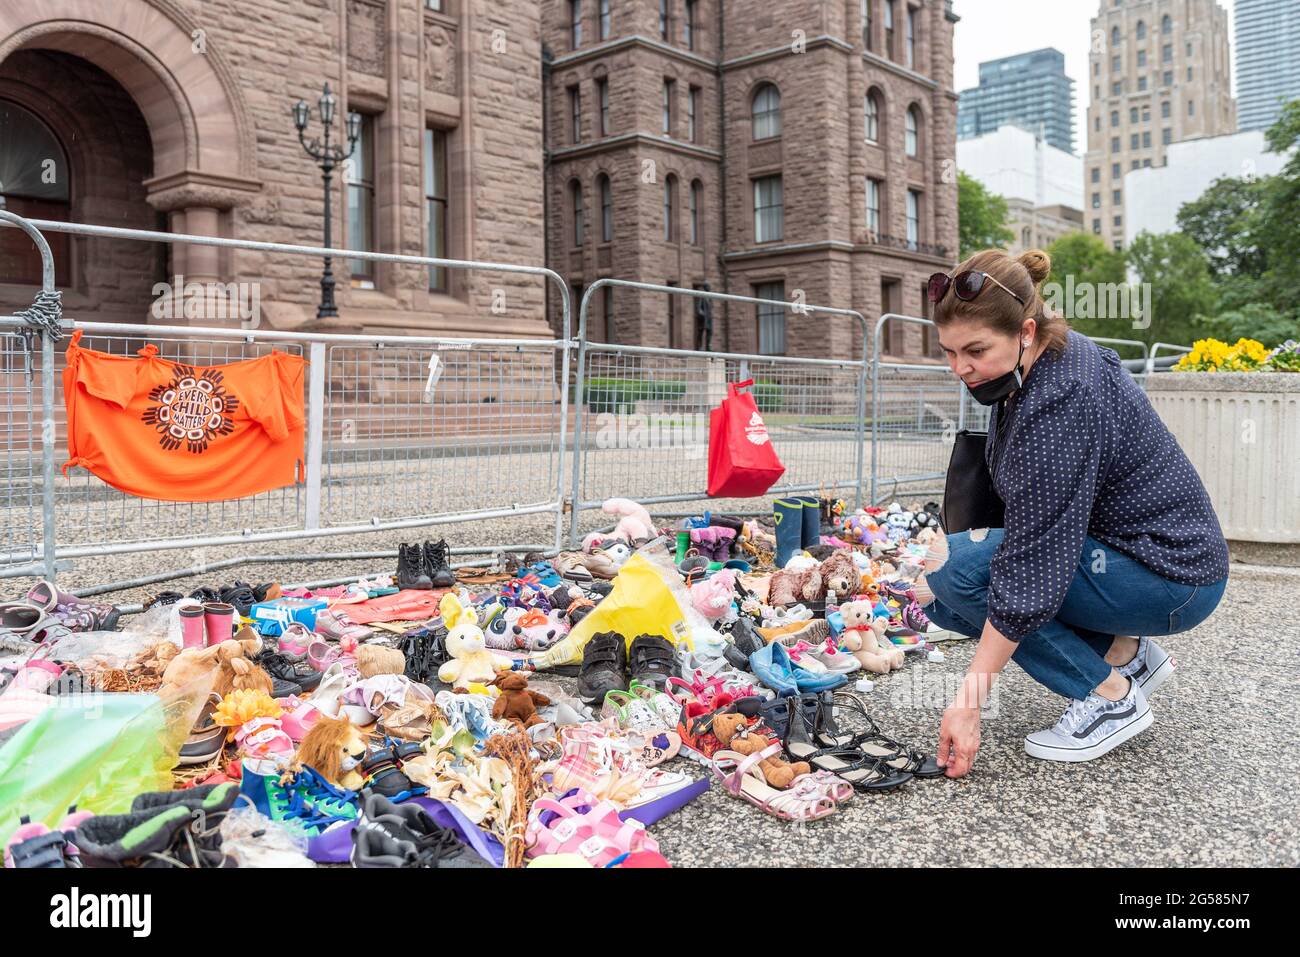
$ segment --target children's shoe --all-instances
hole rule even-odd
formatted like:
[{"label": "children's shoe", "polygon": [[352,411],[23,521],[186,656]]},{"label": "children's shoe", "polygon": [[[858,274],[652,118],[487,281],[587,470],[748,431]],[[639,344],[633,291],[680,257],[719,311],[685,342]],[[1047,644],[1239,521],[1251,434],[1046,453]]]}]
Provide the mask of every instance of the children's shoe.
[{"label": "children's shoe", "polygon": [[427,787],[414,784],[401,769],[392,748],[386,747],[371,752],[362,763],[359,771],[366,779],[366,790],[394,801],[401,801],[426,793]]},{"label": "children's shoe", "polygon": [[317,639],[315,633],[299,622],[295,621],[284,626],[278,638],[278,651],[289,659],[296,661],[304,659],[312,642]]},{"label": "children's shoe", "polygon": [[1029,755],[1040,759],[1065,762],[1082,762],[1096,759],[1150,727],[1154,720],[1152,711],[1141,688],[1130,678],[1128,693],[1119,701],[1110,701],[1093,692],[1085,699],[1072,701],[1053,728],[1033,733],[1025,738],[1025,749]]},{"label": "children's shoe", "polygon": [[398,804],[378,792],[367,791],[362,794],[360,816],[352,833],[353,845],[350,861],[355,868],[492,868],[491,864],[465,845],[451,829],[440,827],[422,807],[413,803]]},{"label": "children's shoe", "polygon": [[422,559],[422,570],[429,576],[432,588],[450,588],[455,586],[456,582],[455,576],[450,566],[451,550],[447,542],[443,539],[436,542],[427,542],[423,544]]},{"label": "children's shoe", "polygon": [[660,636],[643,634],[633,640],[628,650],[628,666],[631,679],[663,691],[670,677],[680,677],[675,648],[668,640]]},{"label": "children's shoe", "polygon": [[31,823],[29,816],[20,817],[20,824],[7,841],[4,851],[4,868],[34,869],[66,868],[74,865],[69,863],[69,846],[66,835],[60,830],[52,830],[42,823]]},{"label": "children's shoe", "polygon": [[51,581],[43,580],[30,589],[25,599],[28,603],[36,606],[74,632],[115,630],[121,611],[111,604],[91,602],[60,590]]},{"label": "children's shoe", "polygon": [[419,543],[409,544],[401,543],[399,547],[397,568],[394,576],[398,589],[429,590],[433,588],[431,577],[424,567],[423,552]]},{"label": "children's shoe", "polygon": [[317,613],[314,631],[317,635],[329,639],[342,642],[347,641],[359,642],[368,639],[371,633],[371,629],[365,626],[354,623],[344,615],[333,611],[328,610]]},{"label": "children's shoe", "polygon": [[221,824],[241,792],[232,784],[217,784],[178,791],[141,794],[134,799],[130,813],[116,815],[98,815],[83,821],[74,833],[72,840],[86,866],[111,867],[133,866],[198,868],[223,867],[229,863],[221,847]]},{"label": "children's shoe", "polygon": [[578,696],[589,705],[603,701],[608,692],[627,690],[626,676],[628,661],[626,639],[616,632],[602,632],[595,635],[584,645],[583,658],[578,677]]},{"label": "children's shoe", "polygon": [[[293,687],[286,693],[293,694],[301,694],[315,689],[320,684],[322,671],[316,669],[313,663],[301,660],[294,660],[281,652],[267,652],[260,653],[255,660],[272,678],[273,683],[278,680],[284,685]],[[274,695],[279,698],[285,695]]]},{"label": "children's shoe", "polygon": [[768,643],[779,643],[789,648],[803,641],[812,644],[824,642],[829,635],[830,629],[825,619],[813,619],[806,621],[793,623],[773,628],[758,628],[754,630]]}]

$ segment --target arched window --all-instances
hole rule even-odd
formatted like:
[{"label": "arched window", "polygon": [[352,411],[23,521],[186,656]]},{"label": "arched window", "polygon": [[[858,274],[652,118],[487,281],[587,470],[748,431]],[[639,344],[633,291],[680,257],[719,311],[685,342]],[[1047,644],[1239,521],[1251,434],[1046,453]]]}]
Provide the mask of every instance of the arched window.
[{"label": "arched window", "polygon": [[1147,37],[1147,29],[1144,21],[1139,20],[1136,25],[1136,39],[1139,41],[1144,41]]},{"label": "arched window", "polygon": [[673,242],[677,237],[677,179],[675,175],[670,175],[665,179],[663,203],[664,223],[664,241]]},{"label": "arched window", "polygon": [[872,143],[880,143],[880,104],[879,95],[874,89],[866,93],[864,108],[864,123],[865,139]]},{"label": "arched window", "polygon": [[585,238],[585,215],[582,186],[578,180],[573,180],[570,185],[573,221],[573,242],[575,247],[583,246]]},{"label": "arched window", "polygon": [[1121,33],[1118,26],[1113,26],[1111,33],[1111,45],[1116,46],[1120,44],[1121,40]]},{"label": "arched window", "polygon": [[781,94],[775,85],[766,82],[757,90],[752,102],[752,116],[753,138],[759,140],[775,137],[781,135]]},{"label": "arched window", "polygon": [[598,178],[598,184],[601,206],[601,232],[602,242],[611,242],[613,238],[613,205],[612,186],[609,177],[602,173]]},{"label": "arched window", "polygon": [[[0,208],[27,218],[67,221],[70,217],[70,168],[65,150],[55,135],[38,116],[16,103],[0,100],[0,185]],[[30,238],[21,229],[0,229],[0,276],[7,282],[40,285],[43,277],[41,257]],[[70,247],[67,234],[46,234],[54,257],[56,284],[68,285]]]},{"label": "arched window", "polygon": [[907,156],[916,158],[919,154],[920,120],[918,108],[914,106],[907,109],[905,131],[905,151]]},{"label": "arched window", "polygon": [[695,245],[703,245],[702,217],[704,201],[704,188],[700,179],[692,182],[690,194],[690,244]]},{"label": "arched window", "polygon": [[1172,18],[1167,14],[1162,17],[1161,26],[1161,33],[1167,35],[1172,33]]}]

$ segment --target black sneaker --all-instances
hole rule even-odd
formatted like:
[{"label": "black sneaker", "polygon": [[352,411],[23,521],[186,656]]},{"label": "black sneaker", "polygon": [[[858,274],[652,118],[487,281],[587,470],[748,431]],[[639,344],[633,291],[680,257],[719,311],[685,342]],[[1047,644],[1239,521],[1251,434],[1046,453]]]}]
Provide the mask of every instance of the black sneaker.
[{"label": "black sneaker", "polygon": [[601,632],[593,636],[585,645],[582,664],[579,672],[578,693],[580,698],[589,703],[603,701],[608,691],[625,691],[627,687],[626,671],[628,662],[626,640],[623,636],[615,632]]},{"label": "black sneaker", "polygon": [[[253,660],[271,676],[274,687],[278,683],[285,685],[292,685],[295,690],[284,692],[288,694],[294,694],[315,689],[319,684],[322,674],[305,661],[294,661],[282,653],[275,651],[264,651]],[[280,693],[273,693],[273,697],[282,697]]]},{"label": "black sneaker", "polygon": [[432,588],[452,588],[456,582],[454,573],[450,566],[451,553],[449,544],[444,539],[437,542],[424,542],[422,556],[422,567],[425,574],[429,576]]},{"label": "black sneaker", "polygon": [[368,791],[381,795],[391,800],[400,800],[427,791],[427,788],[416,786],[401,769],[392,747],[387,747],[371,752],[362,762],[360,772],[366,778]]},{"label": "black sneaker", "polygon": [[724,657],[728,663],[742,671],[750,671],[749,659],[751,655],[762,648],[766,643],[762,637],[755,632],[753,623],[749,618],[742,616],[733,624],[730,633],[731,640],[724,649]]},{"label": "black sneaker", "polygon": [[408,545],[402,542],[399,546],[398,562],[395,578],[398,589],[411,589],[430,590],[433,586],[430,576],[424,569],[423,554],[419,543]]},{"label": "black sneaker", "polygon": [[233,605],[242,617],[248,617],[252,606],[258,602],[254,591],[247,583],[236,581],[233,585],[220,589],[219,593],[221,601]]},{"label": "black sneaker", "polygon": [[669,677],[680,677],[679,665],[674,646],[666,639],[657,635],[642,634],[633,640],[629,649],[629,668],[631,679],[651,686],[660,691],[664,691]]},{"label": "black sneaker", "polygon": [[353,832],[352,866],[358,868],[489,868],[493,866],[466,846],[452,830],[440,827],[424,809],[413,803],[395,804],[381,794],[368,790],[362,792],[360,804],[361,812]]}]

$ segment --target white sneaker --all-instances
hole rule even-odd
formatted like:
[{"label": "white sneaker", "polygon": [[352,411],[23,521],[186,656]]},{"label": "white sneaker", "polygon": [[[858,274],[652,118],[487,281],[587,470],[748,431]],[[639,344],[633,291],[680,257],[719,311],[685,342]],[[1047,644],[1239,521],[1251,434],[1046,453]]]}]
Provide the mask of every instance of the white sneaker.
[{"label": "white sneaker", "polygon": [[1145,637],[1140,637],[1137,651],[1133,659],[1127,664],[1116,669],[1119,674],[1134,681],[1148,698],[1167,680],[1173,676],[1177,666],[1176,660],[1152,639]]},{"label": "white sneaker", "polygon": [[1129,693],[1114,703],[1092,692],[1085,701],[1073,700],[1053,728],[1033,733],[1025,738],[1025,749],[1029,755],[1040,759],[1068,762],[1080,762],[1096,759],[1148,728],[1153,722],[1153,715],[1142,688],[1130,679]]}]

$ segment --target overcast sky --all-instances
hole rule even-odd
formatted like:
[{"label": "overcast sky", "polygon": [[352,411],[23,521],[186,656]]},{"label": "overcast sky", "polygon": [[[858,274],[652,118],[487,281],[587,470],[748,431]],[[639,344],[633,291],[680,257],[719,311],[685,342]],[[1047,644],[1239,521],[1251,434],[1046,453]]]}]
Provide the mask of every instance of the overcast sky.
[{"label": "overcast sky", "polygon": [[[1066,74],[1075,81],[1076,111],[1076,150],[1081,154],[1086,148],[1086,113],[1091,92],[1086,83],[1090,37],[1090,20],[1099,11],[1101,0],[954,0],[954,10],[961,18],[955,29],[955,87],[958,92],[978,85],[978,69],[981,62],[1052,46],[1065,54]],[[1231,32],[1234,0],[1218,0],[1228,12]]]}]

